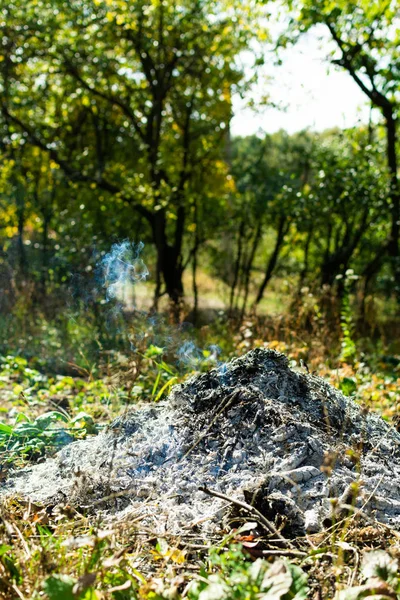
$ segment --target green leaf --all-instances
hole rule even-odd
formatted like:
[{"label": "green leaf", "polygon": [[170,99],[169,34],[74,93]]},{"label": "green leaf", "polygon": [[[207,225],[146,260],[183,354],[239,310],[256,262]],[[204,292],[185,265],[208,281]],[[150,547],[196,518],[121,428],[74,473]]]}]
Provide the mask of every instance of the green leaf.
[{"label": "green leaf", "polygon": [[30,422],[30,420],[28,416],[23,413],[19,413],[16,418],[16,423],[23,422]]},{"label": "green leaf", "polygon": [[56,575],[48,578],[44,583],[43,587],[45,592],[50,600],[75,600],[75,596],[73,592],[73,588],[75,581],[71,578],[67,576],[63,575]]},{"label": "green leaf", "polygon": [[148,349],[146,350],[145,355],[148,358],[153,358],[157,356],[161,356],[162,355],[164,351],[163,348],[154,345],[150,345]]},{"label": "green leaf", "polygon": [[11,546],[5,545],[7,544],[4,544],[0,545],[0,557],[9,552],[12,550]]},{"label": "green leaf", "polygon": [[80,412],[70,421],[70,425],[74,428],[78,428],[86,430],[89,433],[97,433],[96,426],[92,417],[88,414],[84,412]]},{"label": "green leaf", "polygon": [[51,411],[39,416],[35,419],[34,424],[43,430],[48,428],[52,424],[58,421],[68,422],[67,417],[63,414],[57,411]]},{"label": "green leaf", "polygon": [[307,576],[301,568],[285,560],[287,567],[291,574],[292,578],[292,584],[288,594],[285,596],[284,600],[290,600],[288,599],[299,600],[304,600],[308,597],[309,589],[307,583]]},{"label": "green leaf", "polygon": [[175,384],[178,380],[179,379],[175,376],[174,376],[163,385],[159,391],[155,399],[156,402],[159,401],[162,396],[167,389]]},{"label": "green leaf", "polygon": [[156,393],[161,377],[161,371],[158,371],[156,379],[153,386],[152,393],[152,397],[154,397]]},{"label": "green leaf", "polygon": [[0,423],[0,434],[12,435],[13,431],[13,429],[11,426]]},{"label": "green leaf", "polygon": [[27,422],[22,422],[15,427],[13,431],[13,435],[17,437],[23,437],[30,438],[39,436],[42,432],[42,430],[34,425]]},{"label": "green leaf", "polygon": [[6,554],[5,553],[2,557],[2,561],[5,567],[8,571],[12,579],[16,581],[16,582],[20,582],[21,580],[21,574],[17,566],[12,558]]},{"label": "green leaf", "polygon": [[356,381],[352,378],[345,377],[340,383],[340,389],[343,393],[344,395],[349,396],[350,396],[356,392],[357,388]]}]

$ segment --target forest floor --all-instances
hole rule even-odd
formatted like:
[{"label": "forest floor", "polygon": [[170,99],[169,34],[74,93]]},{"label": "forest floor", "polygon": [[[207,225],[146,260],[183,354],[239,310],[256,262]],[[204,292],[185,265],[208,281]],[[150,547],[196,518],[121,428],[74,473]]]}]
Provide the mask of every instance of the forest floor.
[{"label": "forest floor", "polygon": [[[201,544],[193,544],[182,535],[160,537],[133,521],[110,525],[69,504],[46,507],[32,504],[20,498],[10,498],[2,502],[0,517],[0,598],[98,599],[163,598],[185,598],[207,600],[222,598],[269,598],[273,599],[330,598],[341,600],[363,598],[400,598],[397,561],[400,557],[400,534],[381,524],[345,519],[319,534],[294,541],[290,549],[269,544],[246,529],[231,531],[221,528],[220,535]],[[14,354],[0,358],[0,478],[4,481],[9,470],[40,462],[71,441],[96,435],[106,424],[138,402],[158,402],[177,383],[194,371],[209,369],[209,351],[204,351],[202,360],[181,369],[155,346],[149,346],[144,353],[105,353],[96,364],[71,366],[71,374],[56,374],[33,356],[29,360]],[[240,355],[254,347],[267,347],[285,353],[295,368],[316,373],[369,410],[376,411],[390,422],[396,416],[399,401],[400,357],[382,348],[371,352],[360,346],[350,360],[343,360],[340,344],[322,336],[294,335],[289,327],[277,334],[248,320],[238,328],[221,325],[217,328],[206,326],[196,337],[205,349],[218,338],[223,339],[221,361]]]}]

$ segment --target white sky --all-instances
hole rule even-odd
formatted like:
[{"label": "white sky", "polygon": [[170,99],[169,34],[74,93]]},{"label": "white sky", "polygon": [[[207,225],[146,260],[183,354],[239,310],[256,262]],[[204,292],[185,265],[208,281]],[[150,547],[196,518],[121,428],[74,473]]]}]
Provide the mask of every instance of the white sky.
[{"label": "white sky", "polygon": [[291,133],[307,128],[318,131],[337,126],[341,128],[349,127],[360,121],[367,122],[369,118],[369,107],[366,96],[359,89],[349,74],[329,64],[326,57],[331,46],[327,37],[322,42],[316,33],[307,33],[296,45],[281,52],[282,66],[273,65],[274,56],[265,55],[266,64],[263,68],[263,77],[252,96],[256,101],[262,96],[269,95],[272,102],[286,107],[285,111],[266,106],[257,113],[246,106],[248,101],[237,96],[233,100],[234,117],[231,126],[232,135],[248,135],[264,131],[271,133],[283,128]]}]

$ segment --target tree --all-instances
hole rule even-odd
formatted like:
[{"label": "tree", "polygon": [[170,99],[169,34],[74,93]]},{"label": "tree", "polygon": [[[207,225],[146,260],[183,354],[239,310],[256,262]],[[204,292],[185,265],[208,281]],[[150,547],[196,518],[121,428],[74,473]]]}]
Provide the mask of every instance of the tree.
[{"label": "tree", "polygon": [[206,165],[208,177],[212,178],[222,154],[231,113],[231,91],[241,80],[242,74],[235,64],[235,58],[247,45],[255,32],[251,27],[253,1],[215,2],[208,0],[72,0],[47,3],[36,0],[27,5],[21,0],[3,4],[1,67],[2,116],[10,136],[19,136],[21,144],[28,142],[45,151],[74,184],[91,186],[127,205],[146,222],[157,250],[157,271],[168,295],[176,305],[183,296],[184,241],[194,183],[198,193],[198,175]]},{"label": "tree", "polygon": [[382,169],[378,148],[374,149],[368,145],[366,131],[354,129],[341,133],[335,132],[318,136],[310,160],[310,173],[308,181],[299,198],[296,221],[299,230],[312,230],[313,234],[311,251],[314,255],[314,267],[320,275],[320,286],[328,285],[332,288],[339,279],[338,292],[340,297],[343,291],[342,284],[345,272],[350,268],[354,268],[358,257],[357,270],[360,274],[378,251],[377,240],[381,243],[388,235],[388,228],[382,218],[385,214],[386,200],[389,188],[388,179]]},{"label": "tree", "polygon": [[[267,286],[275,272],[291,226],[294,222],[293,216],[295,213],[299,195],[305,183],[308,160],[309,135],[301,133],[291,137],[283,131],[261,139],[254,136],[236,139],[232,146],[232,172],[235,178],[237,189],[237,214],[236,228],[238,232],[236,260],[232,281],[231,304],[232,309],[235,289],[238,303],[240,293],[243,297],[241,313],[243,315],[247,306],[252,273],[256,263],[262,274],[256,293],[254,306],[258,305],[263,298]],[[272,248],[265,248],[266,233],[273,233]],[[263,258],[260,263],[260,254]]]},{"label": "tree", "polygon": [[397,291],[400,291],[400,189],[398,175],[398,140],[397,123],[400,95],[400,31],[398,27],[399,11],[398,2],[390,0],[342,0],[334,2],[330,0],[321,0],[317,2],[310,0],[289,0],[285,2],[294,13],[291,22],[291,39],[293,32],[297,37],[315,25],[321,24],[326,27],[337,49],[330,57],[331,63],[346,70],[374,107],[378,108],[383,117],[387,145],[386,149],[387,165],[391,181],[389,194],[391,227],[389,235],[374,268],[379,269],[383,256],[387,253],[391,259]]}]

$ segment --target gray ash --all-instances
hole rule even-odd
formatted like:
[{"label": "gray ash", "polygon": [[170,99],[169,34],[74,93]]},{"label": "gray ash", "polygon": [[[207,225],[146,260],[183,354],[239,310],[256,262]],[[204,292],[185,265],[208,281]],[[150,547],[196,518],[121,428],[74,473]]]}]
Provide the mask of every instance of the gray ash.
[{"label": "gray ash", "polygon": [[[218,369],[193,377],[174,389],[166,401],[156,405],[145,405],[118,418],[102,433],[94,438],[70,444],[54,458],[32,468],[14,472],[6,483],[3,494],[20,494],[36,502],[55,503],[66,500],[90,511],[101,510],[121,516],[133,512],[142,516],[155,531],[179,533],[192,528],[215,530],[228,510],[224,501],[206,496],[198,489],[204,486],[251,503],[278,525],[285,523],[284,534],[291,537],[322,529],[332,517],[332,498],[339,498],[338,509],[348,503],[353,481],[359,482],[359,494],[354,502],[367,514],[396,527],[400,527],[400,435],[377,415],[363,413],[358,405],[320,378],[292,371],[284,355],[272,351],[257,349],[227,364],[224,370]],[[360,464],[355,464],[351,459],[351,452],[361,452]]]}]

